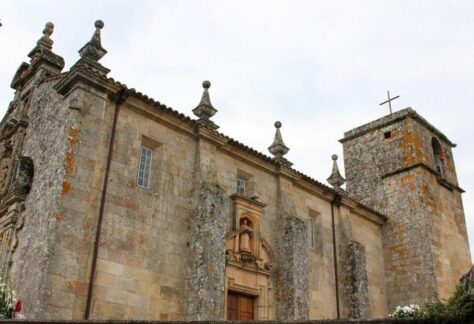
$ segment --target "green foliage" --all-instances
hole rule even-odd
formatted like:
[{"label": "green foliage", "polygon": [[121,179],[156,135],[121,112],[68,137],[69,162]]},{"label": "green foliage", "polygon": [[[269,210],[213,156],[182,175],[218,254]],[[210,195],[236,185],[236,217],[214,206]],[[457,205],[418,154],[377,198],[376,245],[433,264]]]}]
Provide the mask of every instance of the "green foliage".
[{"label": "green foliage", "polygon": [[9,319],[13,318],[16,301],[15,291],[13,290],[12,285],[10,280],[5,281],[0,276],[0,319]]},{"label": "green foliage", "polygon": [[465,287],[458,286],[453,296],[445,303],[439,300],[435,300],[426,304],[424,308],[427,318],[432,319],[454,319],[462,323],[472,323],[470,321],[474,322],[474,281],[470,281]]}]

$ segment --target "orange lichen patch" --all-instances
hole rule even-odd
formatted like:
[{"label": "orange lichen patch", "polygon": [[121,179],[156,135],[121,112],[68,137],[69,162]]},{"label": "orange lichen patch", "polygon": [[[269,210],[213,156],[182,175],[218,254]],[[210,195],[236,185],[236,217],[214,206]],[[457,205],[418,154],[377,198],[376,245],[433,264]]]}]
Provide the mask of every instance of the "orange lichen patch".
[{"label": "orange lichen patch", "polygon": [[393,256],[397,255],[399,257],[403,259],[407,257],[408,255],[408,249],[404,246],[393,246],[395,247],[390,247],[389,250]]},{"label": "orange lichen patch", "polygon": [[409,173],[401,177],[401,182],[406,188],[408,185],[409,190],[414,191],[416,187],[415,186],[414,182],[415,178],[415,174]]},{"label": "orange lichen patch", "polygon": [[79,141],[80,131],[80,130],[74,127],[69,128],[68,139],[68,149],[66,153],[66,175],[70,175],[73,174],[74,170],[74,148]]},{"label": "orange lichen patch", "polygon": [[89,287],[84,283],[83,283],[76,281],[70,281],[67,283],[67,287],[69,291],[73,292],[77,295],[80,295],[85,296],[87,291],[87,287]]},{"label": "orange lichen patch", "polygon": [[72,184],[66,181],[63,182],[63,187],[62,194],[64,195],[68,193],[72,188]]},{"label": "orange lichen patch", "polygon": [[56,215],[56,223],[57,225],[61,223],[64,219],[64,213],[60,213]]},{"label": "orange lichen patch", "polygon": [[[429,185],[425,183],[421,187],[421,192],[425,203],[433,209],[436,210],[440,210],[441,206],[440,201],[436,199],[430,189]],[[435,187],[436,184],[432,184],[432,187]]]},{"label": "orange lichen patch", "polygon": [[406,226],[401,224],[397,224],[397,225],[392,226],[392,232],[395,234],[400,234],[406,232]]},{"label": "orange lichen patch", "polygon": [[424,148],[422,138],[415,133],[414,130],[409,128],[409,121],[405,120],[403,126],[403,133],[402,140],[400,145],[405,149],[406,155],[406,159],[405,161],[407,167],[415,163],[423,161],[426,159],[424,152]]}]

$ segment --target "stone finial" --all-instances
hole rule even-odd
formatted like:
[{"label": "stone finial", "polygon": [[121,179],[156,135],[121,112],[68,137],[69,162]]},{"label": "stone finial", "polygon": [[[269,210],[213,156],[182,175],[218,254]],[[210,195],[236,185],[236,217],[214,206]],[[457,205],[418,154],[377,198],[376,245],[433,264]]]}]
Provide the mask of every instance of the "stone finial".
[{"label": "stone finial", "polygon": [[31,59],[29,64],[24,62],[20,66],[15,74],[11,83],[11,88],[18,90],[30,80],[36,76],[37,76],[36,81],[40,82],[49,76],[59,74],[63,68],[65,63],[63,58],[52,51],[53,43],[54,43],[50,36],[54,33],[54,24],[51,22],[47,22],[43,30],[43,35],[36,43],[35,47],[28,53],[28,57]]},{"label": "stone finial", "polygon": [[335,154],[331,157],[333,161],[332,173],[328,179],[327,180],[329,184],[333,186],[336,190],[342,190],[341,187],[345,182],[345,180],[340,173],[337,162],[338,156]]},{"label": "stone finial", "polygon": [[53,41],[50,37],[53,34],[54,30],[54,24],[51,22],[47,22],[43,30],[43,35],[37,42],[37,46],[40,47],[46,48],[50,50],[52,49]]},{"label": "stone finial", "polygon": [[104,22],[101,20],[97,20],[95,23],[95,27],[96,29],[90,41],[79,50],[79,53],[82,58],[89,59],[94,61],[98,61],[108,52],[101,46],[101,30],[104,26]]},{"label": "stone finial", "polygon": [[43,35],[37,42],[35,47],[32,49],[28,55],[31,58],[38,56],[40,54],[44,54],[51,53],[53,45],[53,41],[50,36],[53,34],[54,30],[54,24],[51,22],[47,22],[43,30]]},{"label": "stone finial", "polygon": [[272,144],[268,149],[269,150],[271,154],[275,156],[274,158],[275,160],[287,165],[290,166],[293,164],[283,157],[288,153],[289,149],[284,143],[282,137],[280,130],[281,126],[282,128],[282,124],[280,121],[276,121],[274,125],[276,129],[274,140]]},{"label": "stone finial", "polygon": [[193,109],[193,113],[198,117],[199,117],[198,122],[203,125],[208,126],[214,129],[220,128],[212,121],[210,119],[217,111],[211,103],[209,94],[208,90],[212,84],[207,80],[202,83],[203,88],[204,88],[201,100],[197,107]]}]

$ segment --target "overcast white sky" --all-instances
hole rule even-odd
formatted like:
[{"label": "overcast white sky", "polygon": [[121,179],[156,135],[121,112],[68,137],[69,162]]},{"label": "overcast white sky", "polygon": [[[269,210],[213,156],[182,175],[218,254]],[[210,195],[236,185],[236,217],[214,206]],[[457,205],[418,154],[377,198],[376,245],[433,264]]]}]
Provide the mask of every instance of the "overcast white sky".
[{"label": "overcast white sky", "polygon": [[211,99],[218,112],[214,118],[222,132],[265,153],[274,136],[273,122],[281,119],[283,138],[291,150],[287,157],[296,168],[324,182],[331,170],[331,153],[342,155],[342,148],[338,141],[345,131],[387,114],[388,110],[377,105],[386,97],[386,89],[401,97],[394,101],[394,108],[399,109],[411,106],[459,146],[453,150],[460,186],[467,191],[463,196],[471,247],[474,252],[474,113],[474,1],[301,1],[131,1],[1,0],[0,5],[0,94],[0,115],[4,113],[14,93],[9,86],[14,73],[40,36],[46,21],[55,23],[54,51],[65,58],[67,69],[79,58],[77,51],[91,38],[95,19],[103,19],[102,43],[109,53],[100,61],[111,70],[110,76],[188,115],[197,104],[202,92],[201,82],[207,78],[212,82]]}]

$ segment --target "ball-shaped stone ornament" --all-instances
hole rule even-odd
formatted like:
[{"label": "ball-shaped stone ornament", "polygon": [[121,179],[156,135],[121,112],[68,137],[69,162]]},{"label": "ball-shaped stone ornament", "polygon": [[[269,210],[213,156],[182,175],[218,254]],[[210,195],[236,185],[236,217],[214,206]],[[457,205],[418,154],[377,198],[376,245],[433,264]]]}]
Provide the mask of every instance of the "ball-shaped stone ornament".
[{"label": "ball-shaped stone ornament", "polygon": [[104,22],[101,20],[97,20],[95,23],[95,27],[99,29],[102,29],[104,26]]},{"label": "ball-shaped stone ornament", "polygon": [[205,82],[204,80],[202,84],[203,88],[207,89],[210,88],[211,84],[211,82],[207,80]]},{"label": "ball-shaped stone ornament", "polygon": [[54,28],[54,24],[51,22],[47,22],[45,25],[45,27],[43,31],[43,34],[49,36],[51,36],[53,32]]},{"label": "ball-shaped stone ornament", "polygon": [[332,160],[336,161],[338,159],[338,155],[336,154],[334,154],[331,156]]},{"label": "ball-shaped stone ornament", "polygon": [[278,129],[282,127],[282,123],[280,121],[276,121],[274,125],[276,129],[277,128]]}]

